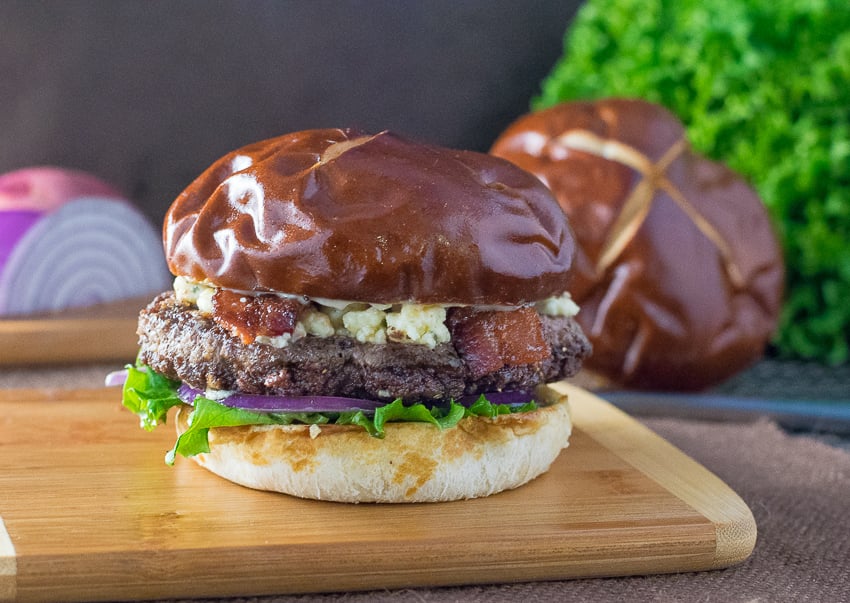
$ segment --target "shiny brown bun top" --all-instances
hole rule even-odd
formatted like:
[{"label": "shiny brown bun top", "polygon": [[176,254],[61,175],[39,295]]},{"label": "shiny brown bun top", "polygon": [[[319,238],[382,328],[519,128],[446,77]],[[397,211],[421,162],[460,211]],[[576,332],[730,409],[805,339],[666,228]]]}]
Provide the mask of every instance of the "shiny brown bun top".
[{"label": "shiny brown bun top", "polygon": [[594,102],[570,102],[519,118],[501,135],[490,151],[537,175],[554,191],[576,233],[577,251],[570,293],[582,309],[577,318],[594,346],[594,354],[584,365],[619,383],[642,388],[697,389],[716,384],[760,358],[776,325],[782,296],[784,267],[779,246],[762,201],[742,179],[721,165],[694,154],[689,149],[682,124],[663,107],[639,100],[611,99]]},{"label": "shiny brown bun top", "polygon": [[273,291],[333,299],[389,303],[400,302],[479,304],[519,304],[566,292],[574,245],[567,219],[551,193],[534,177],[505,161],[486,154],[452,150],[415,143],[388,132],[372,135],[345,129],[307,130],[252,144],[225,155],[204,172],[174,201],[165,218],[164,235],[167,259],[173,273],[226,288],[249,291]]}]

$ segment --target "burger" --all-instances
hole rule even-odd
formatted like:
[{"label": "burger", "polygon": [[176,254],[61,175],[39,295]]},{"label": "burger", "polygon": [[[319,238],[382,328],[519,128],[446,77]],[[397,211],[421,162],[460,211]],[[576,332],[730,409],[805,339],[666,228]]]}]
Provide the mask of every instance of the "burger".
[{"label": "burger", "polygon": [[417,143],[389,132],[372,135],[348,128],[300,131],[249,145],[219,159],[184,190],[168,210],[163,227],[165,254],[175,279],[173,289],[160,294],[139,314],[139,358],[125,371],[124,402],[149,430],[164,421],[173,406],[178,437],[166,461],[182,455],[236,484],[308,498],[348,502],[425,502],[481,497],[521,485],[545,472],[568,442],[571,424],[567,400],[544,384],[576,374],[591,348],[574,317],[578,309],[568,294],[569,272],[575,248],[567,217],[538,178],[497,157]]}]

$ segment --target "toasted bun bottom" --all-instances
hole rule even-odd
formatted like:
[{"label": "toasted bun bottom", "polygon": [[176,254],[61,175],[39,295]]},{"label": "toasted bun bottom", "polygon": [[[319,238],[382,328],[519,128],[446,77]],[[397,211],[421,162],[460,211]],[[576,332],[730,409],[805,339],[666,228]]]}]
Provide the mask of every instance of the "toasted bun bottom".
[{"label": "toasted bun bottom", "polygon": [[[210,452],[191,457],[200,465],[226,479],[251,488],[280,492],[304,498],[343,502],[434,502],[482,497],[522,485],[545,472],[568,442],[572,427],[567,399],[545,386],[536,391],[538,401],[550,404],[532,412],[503,415],[494,418],[472,417],[461,420],[456,427],[442,430],[430,424],[403,422],[386,424],[384,439],[372,437],[360,427],[331,425],[276,425],[215,428],[209,430]],[[176,421],[178,434],[186,430],[188,413],[180,411]]]}]

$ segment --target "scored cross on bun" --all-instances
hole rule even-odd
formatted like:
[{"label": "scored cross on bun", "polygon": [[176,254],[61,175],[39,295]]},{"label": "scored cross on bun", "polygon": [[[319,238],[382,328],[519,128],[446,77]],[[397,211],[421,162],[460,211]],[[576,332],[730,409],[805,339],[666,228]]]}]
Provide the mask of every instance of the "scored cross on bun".
[{"label": "scored cross on bun", "polygon": [[[140,314],[140,354],[133,378],[163,376],[182,401],[175,451],[240,484],[307,497],[353,502],[446,500],[482,496],[520,485],[545,471],[567,442],[571,424],[565,402],[542,385],[575,374],[591,348],[574,318],[577,309],[567,293],[574,247],[572,231],[556,200],[537,178],[494,156],[415,143],[388,132],[371,135],[345,128],[298,132],[246,146],[221,157],[177,198],[166,216],[163,233],[168,265],[176,277],[174,290],[160,295]],[[197,434],[211,415],[229,418]]]}]

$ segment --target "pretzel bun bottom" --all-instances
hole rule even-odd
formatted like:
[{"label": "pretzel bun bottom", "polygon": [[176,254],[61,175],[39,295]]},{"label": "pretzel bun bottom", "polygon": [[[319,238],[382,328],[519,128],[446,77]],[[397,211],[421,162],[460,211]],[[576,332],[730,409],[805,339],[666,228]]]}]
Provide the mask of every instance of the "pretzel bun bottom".
[{"label": "pretzel bun bottom", "polygon": [[[542,385],[536,390],[537,400],[548,404],[530,412],[501,415],[495,418],[471,417],[463,419],[454,427],[442,430],[429,423],[401,422],[385,424],[385,438],[371,437],[362,427],[335,425],[269,425],[214,428],[209,431],[210,452],[192,457],[195,462],[221,477],[250,488],[280,492],[303,498],[342,502],[436,502],[483,497],[520,486],[547,471],[562,449],[567,446],[572,427],[567,398]],[[186,430],[189,407],[183,406],[176,419],[178,434]]]}]

